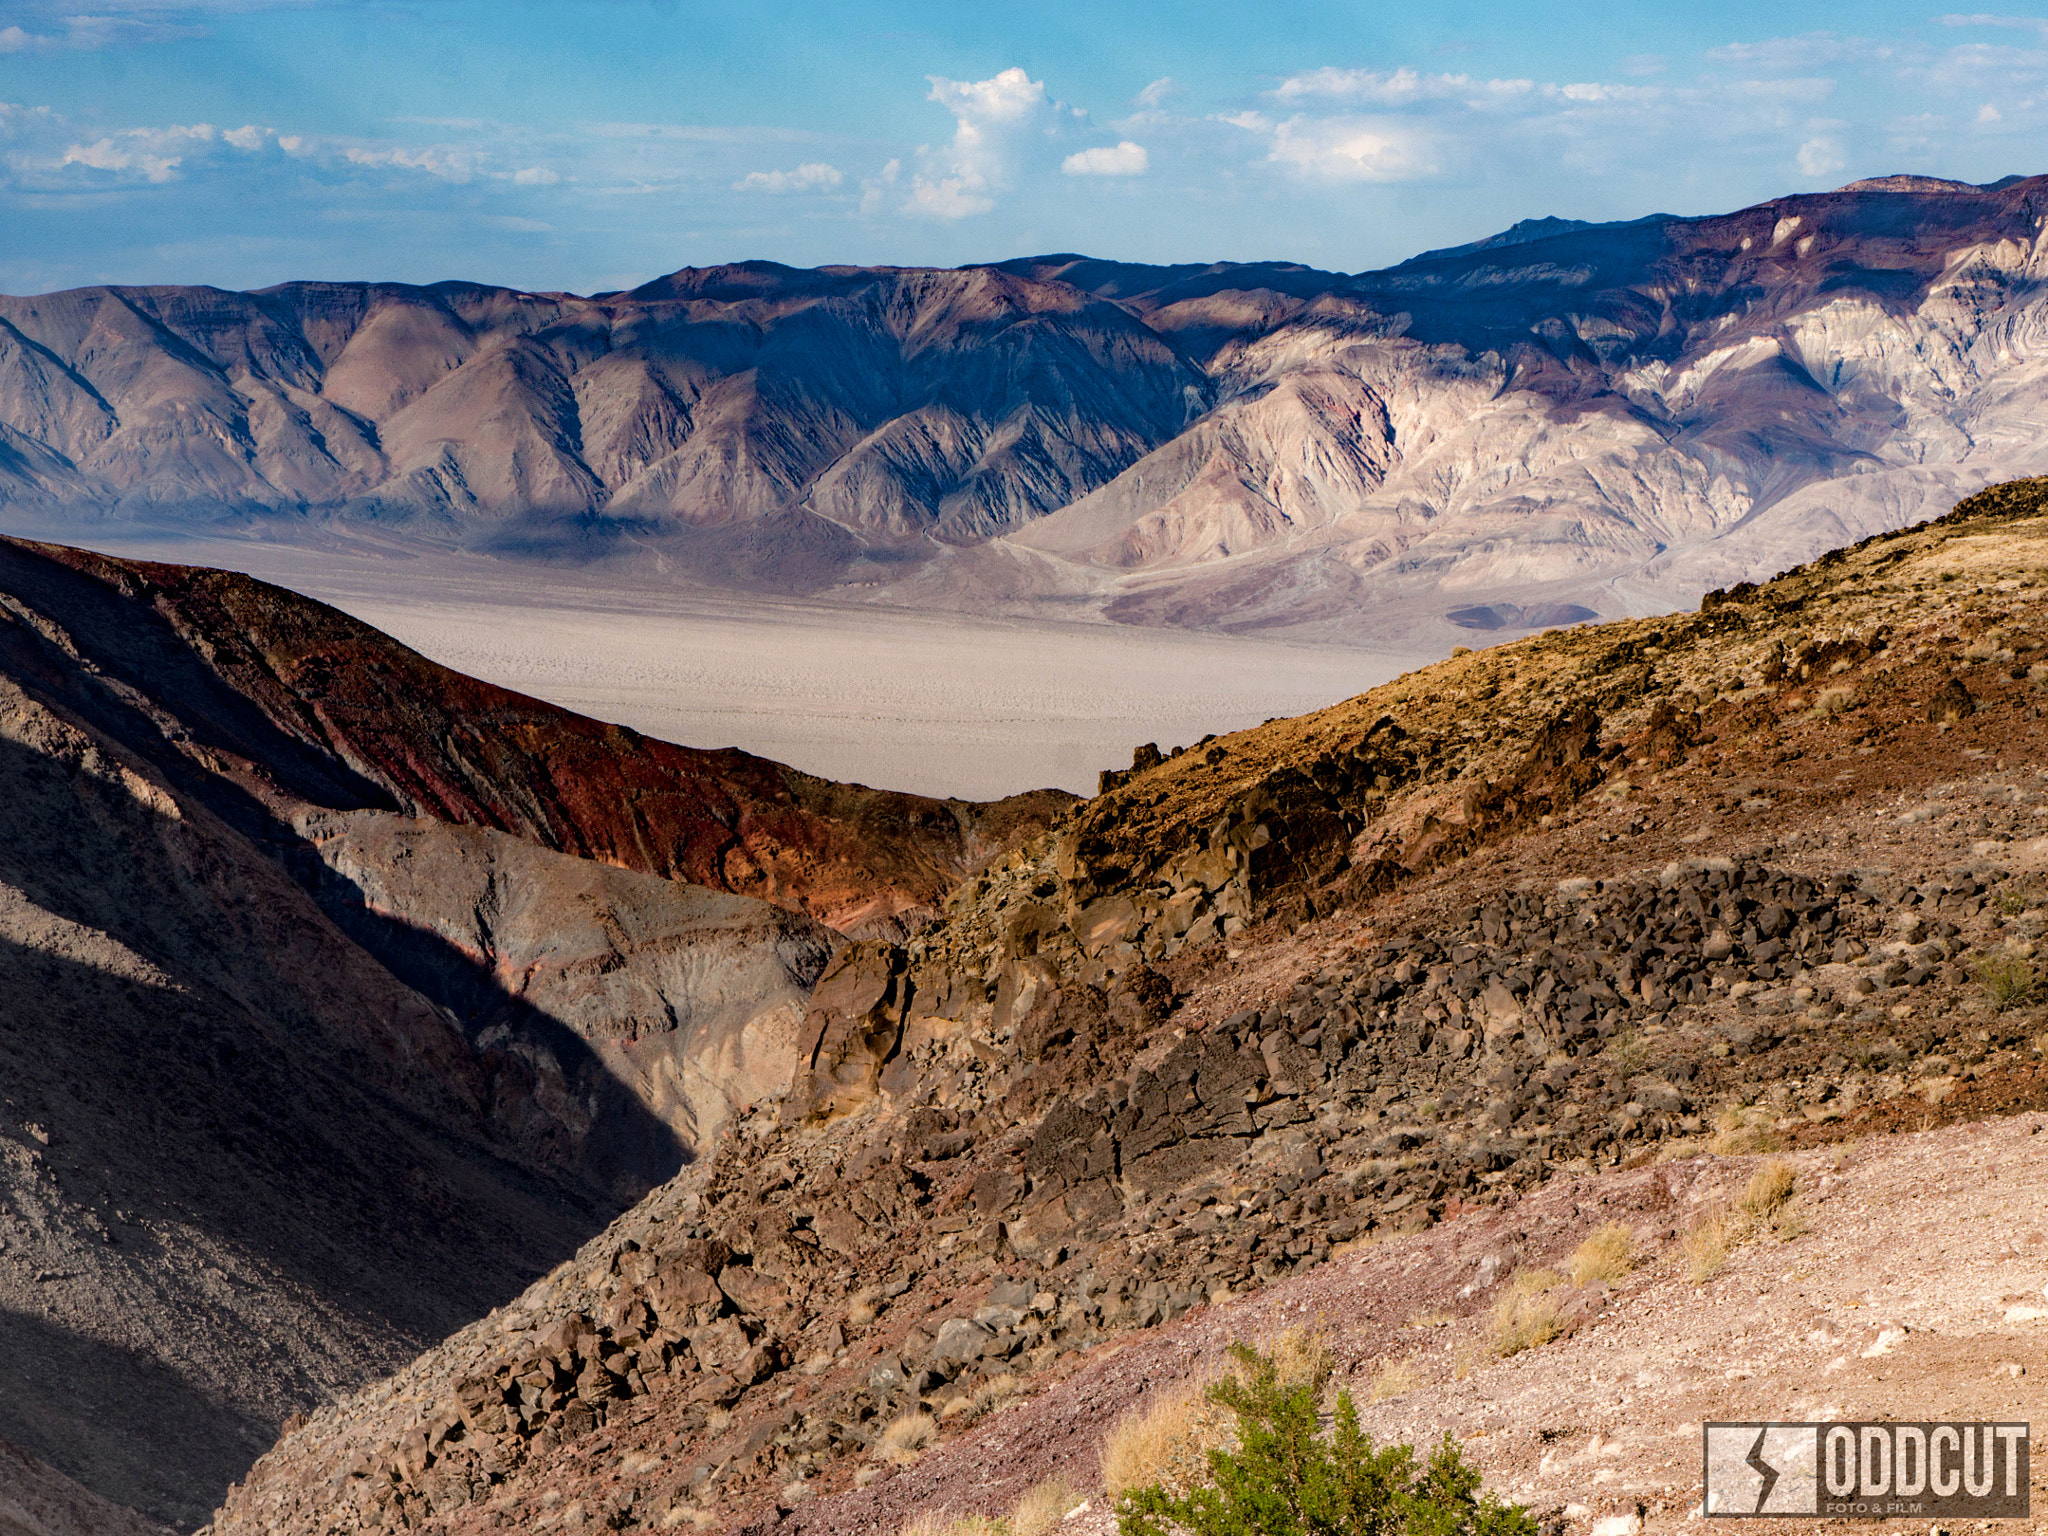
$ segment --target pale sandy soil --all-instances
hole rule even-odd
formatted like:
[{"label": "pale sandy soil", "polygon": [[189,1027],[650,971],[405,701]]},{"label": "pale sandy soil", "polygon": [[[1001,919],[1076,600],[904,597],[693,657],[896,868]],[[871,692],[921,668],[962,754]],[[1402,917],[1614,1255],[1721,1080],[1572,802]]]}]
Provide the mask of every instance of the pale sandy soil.
[{"label": "pale sandy soil", "polygon": [[1049,785],[1093,794],[1100,768],[1128,766],[1134,745],[1155,740],[1163,749],[1326,706],[1438,657],[1091,623],[967,617],[825,602],[710,594],[460,555],[414,556],[365,544],[319,549],[240,540],[175,538],[76,524],[51,537],[118,555],[239,569],[331,603],[455,669],[659,738],[699,747],[737,746],[829,778],[900,790],[985,800]]}]

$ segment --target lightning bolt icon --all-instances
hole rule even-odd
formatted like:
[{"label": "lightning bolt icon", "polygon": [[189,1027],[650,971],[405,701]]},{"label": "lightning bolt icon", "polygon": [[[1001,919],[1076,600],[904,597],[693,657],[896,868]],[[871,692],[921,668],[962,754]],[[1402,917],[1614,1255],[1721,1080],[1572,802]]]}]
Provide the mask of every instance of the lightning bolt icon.
[{"label": "lightning bolt icon", "polygon": [[1769,1499],[1773,1488],[1781,1475],[1780,1471],[1762,1459],[1767,1430],[1760,1428],[1758,1434],[1746,1458],[1746,1464],[1761,1476],[1761,1484],[1754,1508],[1760,1512]]}]

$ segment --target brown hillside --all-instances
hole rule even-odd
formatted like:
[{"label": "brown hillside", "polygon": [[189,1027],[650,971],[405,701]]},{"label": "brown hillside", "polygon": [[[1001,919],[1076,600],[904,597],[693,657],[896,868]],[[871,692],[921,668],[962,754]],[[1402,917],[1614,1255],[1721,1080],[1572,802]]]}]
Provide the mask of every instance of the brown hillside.
[{"label": "brown hillside", "polygon": [[[1555,632],[1432,667],[1340,706],[1149,763],[957,892],[946,919],[904,945],[854,945],[819,982],[789,1094],[736,1119],[716,1154],[662,1188],[543,1283],[370,1393],[325,1409],[268,1455],[219,1515],[217,1532],[677,1527],[882,1532],[917,1506],[957,1501],[1008,1442],[1000,1426],[1058,1422],[1005,1404],[1073,1378],[1113,1384],[1075,1424],[1099,1426],[1136,1387],[1096,1360],[1161,1358],[1129,1335],[1210,1307],[1202,1348],[1267,1316],[1236,1311],[1245,1292],[1308,1298],[1355,1244],[1414,1275],[1470,1237],[1540,1262],[1590,1219],[1561,1189],[1643,1193],[1637,1170],[1672,1167],[1659,1200],[1698,1204],[1729,1174],[1710,1160],[1773,1146],[1804,1148],[2048,1107],[2048,1022],[2034,946],[2048,936],[2048,807],[2039,706],[2048,669],[2048,482],[1981,495],[1938,524],[1866,542],[1759,588],[1715,595],[1698,614]],[[1482,1437],[1472,1451],[1499,1478],[1523,1477],[1520,1441],[1497,1457]],[[1550,1428],[1601,1423],[1570,1386]],[[917,1435],[965,1450],[920,1450],[888,1426],[923,1414]],[[1089,1478],[1085,1435],[1058,1453]],[[1642,1238],[1668,1254],[1677,1222]]]}]

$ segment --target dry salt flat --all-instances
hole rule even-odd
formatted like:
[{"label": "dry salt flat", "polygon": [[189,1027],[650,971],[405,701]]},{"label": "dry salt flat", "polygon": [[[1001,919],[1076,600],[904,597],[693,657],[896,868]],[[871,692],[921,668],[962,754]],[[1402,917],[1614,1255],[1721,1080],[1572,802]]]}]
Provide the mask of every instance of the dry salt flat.
[{"label": "dry salt flat", "polygon": [[1438,656],[1053,619],[984,618],[819,600],[733,596],[630,578],[361,541],[323,546],[177,536],[117,527],[74,524],[33,534],[122,556],[237,569],[333,604],[451,668],[659,738],[699,747],[737,746],[828,778],[900,790],[985,800],[1049,785],[1092,794],[1099,769],[1128,765],[1133,747],[1151,740],[1163,749],[1338,702]]}]

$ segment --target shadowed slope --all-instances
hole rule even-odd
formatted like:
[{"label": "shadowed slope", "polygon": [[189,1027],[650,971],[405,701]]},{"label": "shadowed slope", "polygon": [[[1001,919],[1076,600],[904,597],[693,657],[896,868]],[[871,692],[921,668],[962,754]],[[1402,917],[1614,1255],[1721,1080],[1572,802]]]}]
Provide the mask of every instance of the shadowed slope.
[{"label": "shadowed slope", "polygon": [[[993,809],[827,785],[742,754],[667,747],[455,675],[326,607],[243,578],[0,540],[0,1434],[102,1495],[191,1527],[291,1414],[355,1387],[515,1293],[615,1212],[714,1142],[725,1118],[789,1077],[809,991],[841,939],[800,907],[892,931],[1057,794]],[[734,892],[770,884],[782,907]]]}]

